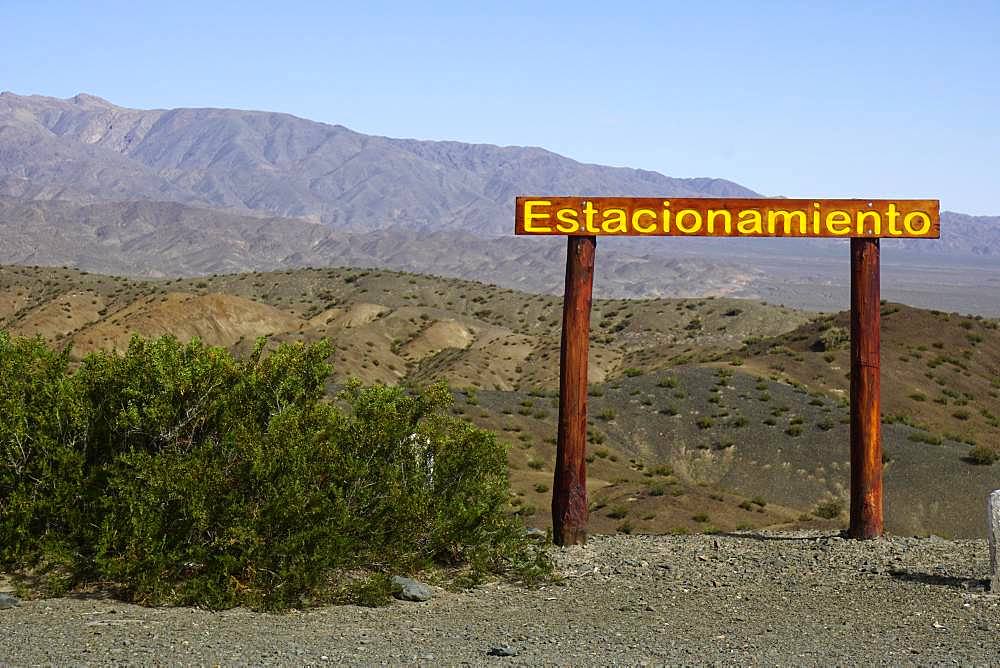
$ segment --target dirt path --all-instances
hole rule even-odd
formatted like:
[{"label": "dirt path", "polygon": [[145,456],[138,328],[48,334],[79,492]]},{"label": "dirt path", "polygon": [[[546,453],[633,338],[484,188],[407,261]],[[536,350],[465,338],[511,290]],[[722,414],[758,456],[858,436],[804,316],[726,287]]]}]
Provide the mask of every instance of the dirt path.
[{"label": "dirt path", "polygon": [[[282,615],[259,614],[240,609],[218,613],[186,608],[143,608],[107,600],[61,599],[23,602],[20,608],[0,611],[0,664],[22,665],[45,664],[346,664],[409,663],[494,665],[541,664],[581,665],[691,663],[818,665],[854,663],[1000,665],[1000,596],[985,591],[989,565],[986,541],[894,538],[858,544],[825,534],[785,534],[746,536],[613,536],[592,538],[587,547],[555,551],[564,582],[529,591],[510,584],[493,584],[463,593],[438,592],[429,603],[396,603],[386,608],[331,607]],[[490,656],[491,648],[508,645],[517,656]]]}]

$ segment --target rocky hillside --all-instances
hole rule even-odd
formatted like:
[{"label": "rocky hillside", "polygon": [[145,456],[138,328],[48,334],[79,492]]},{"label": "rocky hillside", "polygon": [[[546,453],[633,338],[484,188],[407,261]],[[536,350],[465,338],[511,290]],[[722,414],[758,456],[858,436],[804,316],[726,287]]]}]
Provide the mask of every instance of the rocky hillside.
[{"label": "rocky hillside", "polygon": [[[824,316],[744,299],[595,300],[591,346],[590,480],[593,531],[684,532],[780,525],[839,526],[845,518],[848,478],[845,315]],[[0,267],[0,329],[73,345],[75,359],[96,348],[124,348],[133,332],[148,336],[172,333],[247,352],[257,337],[270,336],[273,342],[329,338],[335,343],[335,381],[357,376],[368,382],[424,384],[443,378],[456,390],[455,412],[494,431],[510,444],[509,463],[515,496],[510,507],[538,526],[547,526],[554,445],[561,300],[471,282],[380,270],[320,269],[140,281],[61,269]],[[904,534],[980,535],[982,495],[1000,483],[1000,467],[974,464],[969,456],[974,443],[989,452],[1000,444],[996,415],[1000,414],[1000,333],[994,320],[885,305],[883,340],[887,509],[890,530]]]}]

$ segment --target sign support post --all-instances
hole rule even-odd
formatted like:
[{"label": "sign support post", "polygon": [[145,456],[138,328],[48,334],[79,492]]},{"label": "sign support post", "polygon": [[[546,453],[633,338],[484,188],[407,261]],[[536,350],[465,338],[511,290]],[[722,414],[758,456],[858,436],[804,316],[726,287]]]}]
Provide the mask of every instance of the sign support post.
[{"label": "sign support post", "polygon": [[553,540],[556,545],[585,544],[588,513],[586,465],[588,366],[590,317],[591,313],[596,236],[569,236],[568,242],[560,359],[560,380],[558,437],[552,501]]},{"label": "sign support post", "polygon": [[849,536],[856,539],[878,538],[883,532],[883,501],[880,390],[880,246],[878,238],[851,238],[851,324],[850,437],[851,491]]}]

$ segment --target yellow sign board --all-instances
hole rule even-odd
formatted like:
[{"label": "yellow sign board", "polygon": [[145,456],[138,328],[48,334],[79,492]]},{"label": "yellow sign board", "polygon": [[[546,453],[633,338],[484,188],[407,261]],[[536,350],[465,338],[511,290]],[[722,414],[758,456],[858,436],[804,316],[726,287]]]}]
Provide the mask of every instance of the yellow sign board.
[{"label": "yellow sign board", "polygon": [[605,236],[709,236],[732,237],[809,237],[940,238],[939,200],[669,198],[536,196],[516,197],[515,235]]}]

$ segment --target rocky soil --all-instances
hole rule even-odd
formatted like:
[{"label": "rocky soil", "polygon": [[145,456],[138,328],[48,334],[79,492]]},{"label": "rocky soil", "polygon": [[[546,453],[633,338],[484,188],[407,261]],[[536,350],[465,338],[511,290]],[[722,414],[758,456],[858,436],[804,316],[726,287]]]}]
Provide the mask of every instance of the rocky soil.
[{"label": "rocky soil", "polygon": [[988,593],[989,559],[986,541],[900,538],[854,543],[831,533],[802,532],[711,536],[593,536],[587,546],[553,551],[562,580],[533,590],[501,581],[460,593],[437,589],[427,602],[396,602],[387,608],[329,607],[270,616],[241,609],[217,612],[185,608],[144,608],[98,597],[23,601],[19,607],[0,611],[0,665],[164,664],[169,665],[336,664],[609,665],[708,664],[921,664],[997,665],[1000,661],[1000,595]]}]

